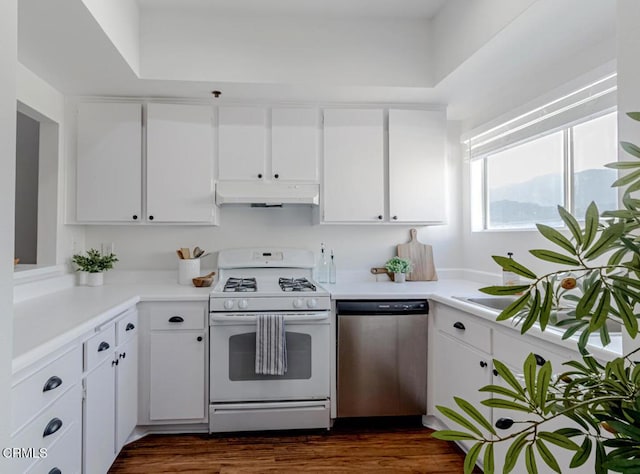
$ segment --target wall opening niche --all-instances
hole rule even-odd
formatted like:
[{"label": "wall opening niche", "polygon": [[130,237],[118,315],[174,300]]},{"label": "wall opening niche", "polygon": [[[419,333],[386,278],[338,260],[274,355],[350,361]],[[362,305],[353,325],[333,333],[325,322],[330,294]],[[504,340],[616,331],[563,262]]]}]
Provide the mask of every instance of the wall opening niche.
[{"label": "wall opening niche", "polygon": [[17,272],[39,268],[55,266],[56,262],[58,207],[58,172],[59,124],[24,104],[18,101],[17,106],[16,148],[15,240],[14,255],[20,262],[14,267]]}]

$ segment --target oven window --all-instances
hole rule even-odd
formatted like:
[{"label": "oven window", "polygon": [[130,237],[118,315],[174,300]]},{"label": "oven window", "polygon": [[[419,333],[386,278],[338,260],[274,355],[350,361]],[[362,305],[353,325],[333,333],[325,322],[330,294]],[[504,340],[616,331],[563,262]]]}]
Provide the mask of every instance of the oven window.
[{"label": "oven window", "polygon": [[286,379],[311,379],[312,344],[311,335],[292,332],[286,332],[287,359],[287,373],[281,376],[271,375],[259,375],[255,373],[256,332],[231,336],[229,340],[229,380],[234,381],[267,380],[275,379],[279,380]]}]

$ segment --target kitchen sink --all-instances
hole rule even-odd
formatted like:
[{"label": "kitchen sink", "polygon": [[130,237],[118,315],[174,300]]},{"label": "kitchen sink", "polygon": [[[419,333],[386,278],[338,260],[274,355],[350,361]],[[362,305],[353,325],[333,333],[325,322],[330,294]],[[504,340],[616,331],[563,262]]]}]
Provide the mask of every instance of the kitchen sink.
[{"label": "kitchen sink", "polygon": [[[454,296],[453,298],[470,303],[478,305],[497,312],[501,312],[517,299],[517,297],[511,296],[464,297],[460,296]],[[607,320],[607,328],[611,334],[621,333],[622,329],[622,325],[615,321]],[[549,326],[554,326],[563,331],[566,329],[550,323]],[[561,312],[558,317],[566,319],[561,317],[564,315]]]}]

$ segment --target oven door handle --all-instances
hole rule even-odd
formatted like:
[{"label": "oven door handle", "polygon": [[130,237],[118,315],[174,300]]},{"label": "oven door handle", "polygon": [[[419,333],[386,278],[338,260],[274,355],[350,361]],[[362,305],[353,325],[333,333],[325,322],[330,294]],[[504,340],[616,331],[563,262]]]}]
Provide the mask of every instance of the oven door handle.
[{"label": "oven door handle", "polygon": [[[218,314],[212,313],[210,317],[210,322],[255,322],[258,317],[254,314],[239,313],[233,314]],[[307,313],[297,314],[285,314],[284,317],[285,324],[288,322],[300,322],[323,321],[329,319],[329,311],[324,312]]]}]

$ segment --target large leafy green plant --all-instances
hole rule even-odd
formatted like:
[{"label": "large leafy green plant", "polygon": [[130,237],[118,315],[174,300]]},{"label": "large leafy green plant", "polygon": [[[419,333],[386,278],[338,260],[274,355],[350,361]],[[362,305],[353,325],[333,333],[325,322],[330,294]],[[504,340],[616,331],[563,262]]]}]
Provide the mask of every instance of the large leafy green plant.
[{"label": "large leafy green plant", "polygon": [[[624,141],[620,145],[635,160],[610,163],[605,166],[627,172],[611,185],[623,188],[622,209],[600,213],[593,202],[587,209],[583,225],[565,209],[559,206],[559,213],[569,232],[569,237],[550,226],[537,225],[539,232],[554,245],[553,249],[534,249],[529,252],[539,259],[562,266],[558,270],[539,275],[516,261],[503,257],[492,257],[500,266],[523,277],[526,282],[516,286],[494,286],[483,288],[483,292],[493,295],[520,295],[497,317],[499,321],[512,319],[519,324],[523,335],[537,323],[543,332],[551,322],[565,329],[563,339],[578,335],[577,344],[582,360],[567,361],[562,368],[553,368],[549,361],[538,367],[533,353],[524,361],[522,375],[516,375],[500,361],[494,360],[494,366],[505,385],[489,385],[481,388],[489,397],[481,403],[487,406],[504,410],[514,415],[501,418],[493,425],[473,406],[461,398],[455,398],[459,411],[444,407],[437,407],[442,414],[459,425],[462,430],[438,430],[433,437],[446,440],[468,440],[472,442],[465,461],[465,473],[469,473],[482,455],[485,473],[494,473],[494,447],[495,443],[508,443],[503,472],[511,472],[522,455],[529,473],[536,473],[541,462],[557,473],[561,468],[548,446],[554,445],[573,452],[570,467],[577,467],[586,463],[595,450],[593,473],[609,472],[640,473],[640,348],[602,365],[588,352],[589,335],[598,334],[604,346],[610,342],[607,320],[619,322],[632,339],[637,337],[640,312],[640,202],[633,193],[640,190],[640,147]],[[547,428],[549,421],[567,420],[566,428],[551,430]],[[629,113],[632,119],[640,122],[640,113]]]}]

